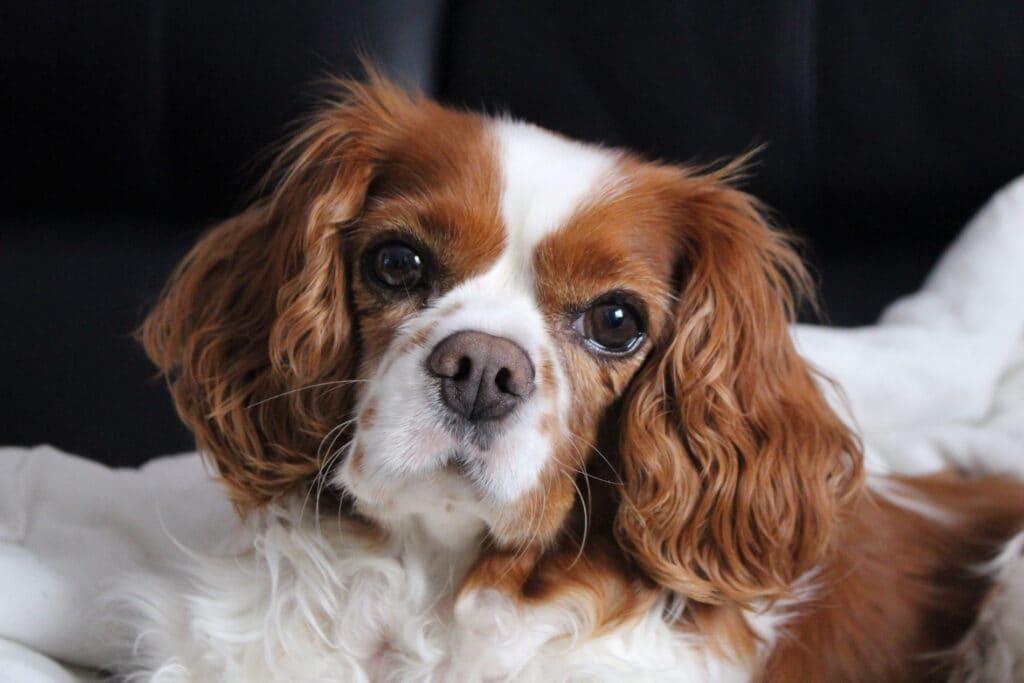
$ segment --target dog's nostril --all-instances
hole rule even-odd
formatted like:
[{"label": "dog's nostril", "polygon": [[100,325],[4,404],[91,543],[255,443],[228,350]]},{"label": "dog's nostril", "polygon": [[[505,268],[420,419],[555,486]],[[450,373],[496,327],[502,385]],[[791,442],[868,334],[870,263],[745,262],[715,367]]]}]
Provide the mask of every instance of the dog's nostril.
[{"label": "dog's nostril", "polygon": [[472,361],[468,356],[464,356],[459,359],[455,374],[450,378],[456,381],[463,381],[469,378],[472,371]]},{"label": "dog's nostril", "polygon": [[506,367],[502,367],[495,375],[494,381],[499,390],[505,393],[511,394],[515,393],[511,387],[511,380],[512,372]]}]

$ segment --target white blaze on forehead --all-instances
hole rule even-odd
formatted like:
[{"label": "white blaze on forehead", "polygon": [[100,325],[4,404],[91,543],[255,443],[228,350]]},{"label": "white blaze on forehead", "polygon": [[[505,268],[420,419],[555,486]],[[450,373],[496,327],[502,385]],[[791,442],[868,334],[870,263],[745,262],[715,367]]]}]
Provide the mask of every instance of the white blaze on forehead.
[{"label": "white blaze on forehead", "polygon": [[611,151],[566,139],[530,124],[503,119],[492,124],[498,147],[498,158],[502,181],[501,214],[506,230],[506,249],[495,268],[510,279],[526,278],[516,284],[528,284],[533,251],[544,237],[562,227],[582,203],[598,194],[611,177],[618,156]]}]

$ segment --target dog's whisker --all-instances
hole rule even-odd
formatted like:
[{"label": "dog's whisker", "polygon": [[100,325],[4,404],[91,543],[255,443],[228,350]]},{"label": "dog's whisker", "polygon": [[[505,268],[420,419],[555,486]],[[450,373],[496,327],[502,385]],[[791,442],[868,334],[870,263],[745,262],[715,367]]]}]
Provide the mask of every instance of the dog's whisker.
[{"label": "dog's whisker", "polygon": [[582,556],[588,539],[589,527],[589,512],[587,502],[584,498],[580,489],[576,482],[576,478],[568,473],[563,473],[568,477],[574,488],[577,496],[579,498],[582,509],[582,521],[583,525],[582,538],[580,539],[577,553],[573,560],[569,565],[569,569],[573,568]]},{"label": "dog's whisker", "polygon": [[[314,509],[320,510],[320,500],[324,489],[328,484],[328,473],[333,465],[342,455],[351,444],[351,440],[337,449],[328,458],[316,479],[316,493],[314,503]],[[316,522],[319,524],[319,515]]]},{"label": "dog's whisker", "polygon": [[[357,418],[353,417],[337,425],[328,432],[321,441],[317,451],[317,461],[319,464],[324,453],[330,453],[339,437],[345,429],[355,422]],[[329,446],[324,451],[323,447],[327,440],[332,434],[334,435]]]},{"label": "dog's whisker", "polygon": [[245,409],[251,409],[277,399],[297,393],[318,388],[327,387],[337,388],[343,386],[359,383],[366,383],[370,381],[366,379],[348,379],[346,380],[335,380],[307,385],[282,392],[246,405]]},{"label": "dog's whisker", "polygon": [[[590,521],[590,509],[592,509],[592,490],[588,481],[583,471],[566,465],[561,463],[556,463],[561,471],[562,475],[568,479],[574,488],[576,496],[580,502],[583,528],[581,537],[578,541],[578,551],[576,556],[570,566],[574,566],[582,555],[587,540],[589,535]],[[585,499],[583,494],[577,483],[577,478],[582,475],[587,489],[587,495]]]},{"label": "dog's whisker", "polygon": [[619,471],[608,457],[594,444],[581,435],[569,430],[570,438],[574,440],[578,440],[591,449],[591,451],[607,465],[610,471],[618,479],[615,481],[609,481],[600,477],[588,473],[587,476],[606,483],[624,486],[624,482]]},{"label": "dog's whisker", "polygon": [[[318,509],[322,490],[326,483],[327,472],[334,460],[330,453],[338,439],[347,427],[353,423],[356,418],[351,418],[332,427],[321,440],[316,452],[317,472],[312,483],[307,489],[300,508],[299,519],[302,519],[311,497],[315,488],[314,507]],[[323,446],[331,438],[331,443],[327,450],[328,455],[325,460]],[[319,528],[319,517],[316,522]]]}]

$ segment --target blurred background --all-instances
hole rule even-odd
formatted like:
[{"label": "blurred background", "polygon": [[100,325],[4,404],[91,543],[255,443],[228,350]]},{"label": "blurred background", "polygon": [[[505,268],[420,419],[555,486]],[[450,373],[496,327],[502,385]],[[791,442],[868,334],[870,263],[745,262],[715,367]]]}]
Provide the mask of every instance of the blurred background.
[{"label": "blurred background", "polygon": [[357,72],[357,53],[366,52],[403,80],[446,102],[513,114],[577,138],[630,147],[666,161],[709,161],[767,144],[747,188],[776,208],[780,221],[805,238],[806,255],[820,279],[827,321],[839,325],[869,324],[889,301],[918,287],[939,254],[990,193],[1024,170],[1024,3],[1015,1],[858,3],[799,0],[757,2],[684,0],[670,2],[366,0],[279,2],[260,0],[34,0],[0,5],[0,444],[49,443],[117,466],[193,447],[163,388],[131,335],[172,267],[204,228],[238,210],[267,162],[266,152],[313,103],[319,76]]}]

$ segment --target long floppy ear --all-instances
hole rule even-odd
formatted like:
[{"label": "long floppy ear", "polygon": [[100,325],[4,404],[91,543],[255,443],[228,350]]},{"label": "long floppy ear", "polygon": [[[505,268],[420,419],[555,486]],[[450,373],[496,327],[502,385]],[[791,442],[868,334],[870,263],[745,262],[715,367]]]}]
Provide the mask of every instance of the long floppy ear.
[{"label": "long floppy ear", "polygon": [[660,340],[625,398],[621,442],[623,497],[616,520],[616,534],[623,547],[652,579],[690,599],[712,603],[779,597],[823,556],[842,503],[857,489],[862,474],[858,443],[825,402],[805,361],[797,354],[787,328],[794,309],[793,289],[809,288],[806,272],[783,236],[768,226],[754,199],[728,185],[731,167],[709,175],[684,175],[677,184],[676,209],[680,225],[681,283],[672,328]]},{"label": "long floppy ear", "polygon": [[356,358],[343,244],[345,229],[360,213],[382,151],[378,143],[398,126],[398,113],[413,108],[413,97],[372,74],[368,84],[340,82],[343,98],[324,108],[281,154],[275,165],[276,187],[267,198],[208,232],[176,269],[157,304],[139,332],[146,351],[167,378],[180,415],[194,432],[200,449],[214,461],[238,509],[244,513],[310,481],[323,464],[318,454],[324,439],[347,415],[352,396],[346,381],[355,373]]}]

